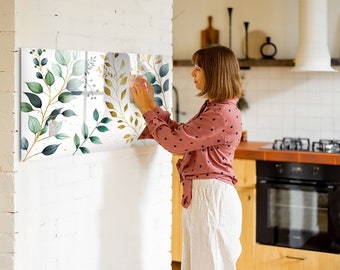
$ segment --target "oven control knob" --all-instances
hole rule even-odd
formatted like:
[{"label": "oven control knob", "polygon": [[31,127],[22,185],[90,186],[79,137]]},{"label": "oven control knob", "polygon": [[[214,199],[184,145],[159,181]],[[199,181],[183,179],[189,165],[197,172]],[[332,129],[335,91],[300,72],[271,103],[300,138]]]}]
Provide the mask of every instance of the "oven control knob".
[{"label": "oven control knob", "polygon": [[318,166],[314,166],[313,168],[312,175],[314,176],[318,176],[320,172],[320,167]]}]

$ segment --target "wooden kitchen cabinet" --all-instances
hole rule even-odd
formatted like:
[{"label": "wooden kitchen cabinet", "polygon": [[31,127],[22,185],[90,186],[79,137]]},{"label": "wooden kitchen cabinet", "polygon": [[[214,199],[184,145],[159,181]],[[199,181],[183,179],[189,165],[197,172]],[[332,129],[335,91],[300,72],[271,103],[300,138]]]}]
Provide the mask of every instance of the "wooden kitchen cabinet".
[{"label": "wooden kitchen cabinet", "polygon": [[258,270],[336,270],[340,269],[340,255],[335,254],[325,253],[310,251],[288,248],[277,247],[264,245],[256,244],[256,260],[255,269]]},{"label": "wooden kitchen cabinet", "polygon": [[177,161],[183,156],[181,155],[173,155],[172,162],[173,166],[172,173],[172,237],[171,242],[172,246],[171,250],[172,256],[172,261],[181,262],[182,246],[182,209],[181,202],[182,190],[182,186],[180,183],[180,178],[176,166]]},{"label": "wooden kitchen cabinet", "polygon": [[256,218],[255,214],[256,208],[256,188],[256,164],[255,160],[239,159],[234,159],[233,164],[236,175],[238,179],[238,182],[236,186],[242,205],[242,231],[240,239],[242,246],[242,252],[237,262],[237,270],[245,270],[254,269],[255,257],[255,230],[256,226],[255,222]]}]

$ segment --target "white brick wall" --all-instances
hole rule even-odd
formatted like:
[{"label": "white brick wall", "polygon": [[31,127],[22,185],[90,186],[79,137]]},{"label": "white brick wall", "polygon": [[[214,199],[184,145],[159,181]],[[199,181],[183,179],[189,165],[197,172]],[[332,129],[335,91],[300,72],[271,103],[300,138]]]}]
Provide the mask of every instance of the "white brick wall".
[{"label": "white brick wall", "polygon": [[70,158],[44,160],[21,163],[19,159],[19,69],[19,47],[35,47],[79,49],[98,51],[138,52],[171,55],[172,25],[172,0],[144,0],[126,1],[58,0],[0,0],[0,113],[0,255],[0,270],[93,270],[132,269],[162,270],[170,269],[171,205],[171,155],[156,145],[131,149],[102,152]]},{"label": "white brick wall", "polygon": [[[250,107],[243,114],[243,121],[244,129],[248,131],[248,140],[257,141],[273,141],[284,136],[299,137],[306,137],[312,140],[327,139],[340,139],[340,91],[340,67],[334,67],[339,71],[335,73],[297,73],[291,72],[291,68],[271,67],[273,68],[257,67],[253,67],[249,70],[243,70],[245,95]],[[190,76],[191,67],[174,67],[174,86],[178,89],[180,101],[180,110],[187,114],[179,116],[181,121],[186,122],[197,110],[202,103],[202,99],[195,96],[196,92],[192,79]]]}]

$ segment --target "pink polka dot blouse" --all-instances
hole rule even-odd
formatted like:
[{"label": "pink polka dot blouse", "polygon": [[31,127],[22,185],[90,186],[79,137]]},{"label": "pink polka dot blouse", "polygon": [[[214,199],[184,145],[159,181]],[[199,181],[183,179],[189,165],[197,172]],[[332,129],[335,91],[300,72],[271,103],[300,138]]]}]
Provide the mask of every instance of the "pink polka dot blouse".
[{"label": "pink polka dot blouse", "polygon": [[191,180],[217,179],[230,184],[236,184],[237,180],[232,165],[235,150],[240,142],[242,133],[242,124],[241,113],[236,105],[238,99],[231,99],[223,102],[206,100],[199,111],[190,121],[185,124],[180,124],[170,119],[170,114],[157,107],[155,111],[148,111],[143,115],[147,125],[138,139],[154,138],[163,148],[172,153],[179,154],[184,154],[183,158],[178,161],[177,167],[183,186],[183,192],[182,205],[186,208],[190,205],[191,197]]}]

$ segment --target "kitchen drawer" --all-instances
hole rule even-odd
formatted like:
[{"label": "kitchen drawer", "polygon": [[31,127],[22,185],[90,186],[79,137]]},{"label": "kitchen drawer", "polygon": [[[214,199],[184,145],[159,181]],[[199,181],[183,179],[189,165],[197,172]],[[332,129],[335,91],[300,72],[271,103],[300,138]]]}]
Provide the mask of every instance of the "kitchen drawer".
[{"label": "kitchen drawer", "polygon": [[335,270],[340,269],[340,255],[295,249],[256,244],[256,270]]}]

